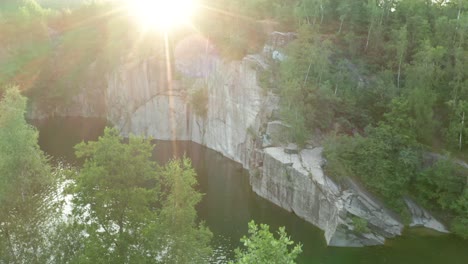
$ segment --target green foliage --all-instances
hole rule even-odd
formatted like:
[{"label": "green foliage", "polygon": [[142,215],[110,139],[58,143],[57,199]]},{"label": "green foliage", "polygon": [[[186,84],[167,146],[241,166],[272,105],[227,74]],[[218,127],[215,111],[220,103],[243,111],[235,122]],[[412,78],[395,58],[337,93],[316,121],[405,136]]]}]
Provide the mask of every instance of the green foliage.
[{"label": "green foliage", "polygon": [[283,108],[281,112],[283,120],[286,120],[291,127],[289,134],[284,138],[291,138],[295,142],[301,147],[305,145],[306,140],[307,140],[310,133],[306,125],[306,121],[301,111],[294,107],[289,108]]},{"label": "green foliage", "polygon": [[326,9],[326,6],[329,1],[327,0],[298,0],[298,5],[295,10],[296,15],[298,19],[303,21],[308,24],[322,24],[323,20],[324,13]]},{"label": "green foliage", "polygon": [[468,239],[468,186],[465,182],[465,187],[463,193],[455,203],[453,207],[457,215],[452,222],[451,227],[452,231],[456,234],[464,238],[464,239]]},{"label": "green foliage", "polygon": [[46,8],[59,9],[57,10],[71,8],[76,8],[83,5],[85,3],[90,1],[86,0],[36,0],[42,7]]},{"label": "green foliage", "polygon": [[[218,48],[223,58],[234,60],[240,60],[247,54],[257,52],[261,50],[265,41],[266,35],[263,31],[261,22],[251,18],[254,16],[261,16],[265,9],[272,9],[271,1],[259,0],[252,1],[236,0],[209,0],[204,3],[211,8],[202,11],[201,18],[195,22],[200,28],[204,35],[209,37]],[[220,12],[209,10],[212,8],[223,11]]]},{"label": "green foliage", "polygon": [[0,80],[0,86],[7,85],[13,83],[19,85],[23,88],[28,88],[32,85],[32,81],[36,78],[40,70],[40,64],[44,62],[50,53],[50,44],[47,38],[47,29],[44,23],[47,12],[40,7],[35,1],[31,0],[25,1],[8,1],[0,3],[0,40]]},{"label": "green foliage", "polygon": [[353,160],[358,148],[362,143],[365,139],[362,137],[355,137],[331,135],[325,140],[324,145],[324,158],[327,160],[325,168],[326,174],[338,180],[341,180],[346,177],[354,176],[353,170]]},{"label": "green foliage", "polygon": [[82,143],[76,146],[76,153],[79,158],[84,158],[85,162],[75,181],[73,202],[74,206],[73,216],[78,220],[76,224],[89,236],[83,239],[82,253],[77,256],[80,262],[92,262],[98,260],[115,263],[125,263],[127,259],[136,260],[145,256],[140,249],[148,247],[144,243],[144,234],[152,231],[147,229],[150,223],[157,220],[157,215],[154,210],[158,202],[158,185],[156,185],[157,176],[154,163],[150,160],[153,147],[147,140],[131,137],[128,144],[124,144],[117,130],[106,128],[104,135],[96,142]]},{"label": "green foliage", "polygon": [[52,205],[48,199],[53,188],[52,170],[48,164],[46,156],[39,148],[37,143],[38,133],[34,128],[26,123],[24,116],[27,99],[21,96],[17,88],[7,88],[0,103],[0,212],[0,263],[46,263],[48,250],[47,245],[47,224],[51,224],[54,215]]},{"label": "green foliage", "polygon": [[295,245],[294,242],[290,240],[285,231],[284,227],[279,228],[278,234],[278,238],[275,238],[273,234],[269,230],[269,226],[265,224],[256,225],[254,221],[250,221],[249,224],[249,237],[243,237],[241,241],[246,249],[236,249],[236,261],[231,263],[246,264],[276,264],[291,264],[296,263],[295,260],[302,251],[300,243]]},{"label": "green foliage", "polygon": [[300,29],[298,39],[289,45],[289,57],[280,65],[280,73],[282,85],[281,95],[283,114],[283,118],[288,124],[292,126],[291,136],[299,145],[303,145],[306,139],[308,134],[316,128],[321,129],[327,129],[330,127],[335,114],[333,107],[339,100],[334,96],[329,88],[329,83],[326,81],[330,74],[330,63],[329,59],[330,51],[330,44],[326,42],[321,43],[319,39],[314,38],[315,31],[312,27],[305,25]]},{"label": "green foliage", "polygon": [[435,164],[419,173],[416,178],[415,187],[419,198],[426,202],[426,206],[446,209],[452,209],[452,208],[462,194],[465,187],[467,173],[463,174],[463,169],[448,159],[440,159]]},{"label": "green foliage", "polygon": [[[367,137],[357,136],[353,137],[343,136],[330,137],[325,143],[324,154],[327,160],[326,169],[327,174],[339,179],[343,177],[351,177],[359,180],[369,189],[383,198],[386,203],[406,218],[406,212],[400,197],[409,192],[428,208],[439,211],[443,210],[449,213],[447,219],[451,221],[452,231],[463,237],[467,236],[466,222],[467,217],[466,212],[467,205],[466,193],[468,187],[466,183],[467,175],[465,169],[455,164],[449,158],[440,158],[434,165],[427,165],[415,140],[415,133],[404,122],[412,119],[399,118],[404,116],[401,111],[406,106],[400,102],[394,102],[395,106],[390,114],[386,116],[387,122],[393,126],[383,123],[376,127],[367,129]],[[353,219],[353,222],[357,229],[360,224]]]},{"label": "green foliage", "polygon": [[[404,130],[399,130],[382,122],[378,127],[370,127],[366,129],[367,137],[356,136],[353,138],[346,137],[335,139],[329,139],[325,147],[325,156],[328,161],[326,167],[326,171],[336,178],[345,176],[360,179],[364,184],[368,188],[375,193],[384,198],[389,205],[402,213],[404,206],[400,197],[408,191],[410,179],[416,177],[422,162],[420,151],[412,136],[401,133]],[[392,122],[397,123],[394,119]]]},{"label": "green foliage", "polygon": [[190,104],[193,110],[196,115],[202,118],[207,118],[208,108],[209,99],[208,94],[208,88],[204,87],[203,87],[193,91],[190,96]]},{"label": "green foliage", "polygon": [[196,224],[196,215],[195,206],[201,201],[201,194],[194,189],[196,182],[195,173],[189,160],[172,161],[162,168],[157,167],[152,158],[153,145],[148,140],[131,136],[126,144],[116,129],[106,128],[103,136],[96,142],[81,143],[75,146],[77,157],[85,159],[83,167],[73,178],[70,191],[73,195],[73,210],[68,222],[61,225],[57,232],[63,233],[63,239],[57,238],[58,248],[55,258],[69,263],[202,263],[211,252],[208,244],[211,238],[211,232],[202,224]]},{"label": "green foliage", "polygon": [[[451,100],[447,103],[450,108],[450,119],[448,128],[445,132],[445,138],[448,149],[459,151],[463,151],[468,141],[468,128],[465,121],[468,116],[468,102],[464,100],[458,100],[454,99],[456,100]],[[468,87],[468,81],[466,86]]]},{"label": "green foliage", "polygon": [[365,233],[369,232],[369,228],[367,227],[368,223],[367,220],[356,216],[354,216],[351,218],[354,226],[354,231],[358,233]]},{"label": "green foliage", "polygon": [[274,77],[273,71],[270,69],[262,70],[258,69],[257,72],[257,80],[259,85],[264,91],[268,91],[269,90],[275,86],[275,83],[272,81]]},{"label": "green foliage", "polygon": [[[289,45],[287,60],[280,65],[282,113],[283,120],[291,125],[294,140],[301,144],[315,131],[334,133],[325,144],[326,168],[328,174],[338,179],[348,176],[362,181],[365,186],[383,198],[393,208],[404,214],[404,205],[401,201],[401,195],[417,189],[425,201],[439,208],[451,211],[448,204],[454,204],[463,188],[460,177],[452,177],[437,166],[427,168],[421,173],[424,166],[421,151],[421,144],[439,147],[441,135],[445,133],[448,147],[461,149],[466,142],[465,108],[466,90],[466,71],[461,71],[466,62],[466,34],[460,35],[459,28],[465,25],[464,15],[453,16],[461,8],[448,5],[442,7],[430,2],[405,0],[401,1],[348,1],[344,3],[313,1],[299,1],[295,11],[299,19],[315,26],[299,26],[298,39]],[[323,6],[326,21],[331,16],[337,27],[318,26]],[[437,12],[437,22],[432,19]],[[334,38],[329,35],[339,32]],[[350,137],[341,134],[355,135]]]},{"label": "green foliage", "polygon": [[[202,194],[195,190],[197,183],[196,174],[188,157],[181,160],[173,160],[167,163],[162,170],[162,207],[160,215],[161,219],[160,225],[164,227],[162,237],[168,237],[166,252],[162,258],[162,263],[206,263],[208,258],[211,254],[211,249],[209,246],[212,234],[203,223],[196,224],[197,216],[195,206],[202,200]],[[154,237],[153,239],[157,240],[161,238]]]}]

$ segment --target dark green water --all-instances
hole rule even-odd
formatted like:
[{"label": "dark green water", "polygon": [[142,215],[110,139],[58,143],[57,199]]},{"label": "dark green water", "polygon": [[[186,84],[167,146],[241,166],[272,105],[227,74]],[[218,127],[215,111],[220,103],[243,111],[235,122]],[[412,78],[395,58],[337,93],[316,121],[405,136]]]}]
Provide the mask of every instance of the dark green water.
[{"label": "dark green water", "polygon": [[[361,248],[339,248],[327,247],[321,230],[259,197],[251,191],[246,171],[239,165],[225,158],[220,154],[193,143],[187,142],[171,142],[157,141],[154,157],[159,162],[164,162],[174,156],[180,156],[184,154],[191,158],[198,175],[199,189],[206,194],[198,208],[199,217],[204,220],[214,234],[213,246],[215,250],[214,263],[225,263],[232,255],[232,250],[238,246],[240,237],[247,233],[247,224],[250,219],[260,222],[269,224],[271,228],[276,229],[280,226],[285,226],[292,239],[303,244],[303,252],[298,263],[329,264],[347,263],[354,264],[377,264],[381,263],[398,264],[468,264],[468,241],[459,239],[450,235],[443,235],[423,229],[412,229],[399,238],[388,241],[384,246]],[[43,150],[53,157],[63,159],[71,163],[76,163],[73,153],[73,146],[83,140],[95,140],[101,134],[106,123],[102,120],[77,118],[61,118],[36,123],[40,131],[40,144]]]}]

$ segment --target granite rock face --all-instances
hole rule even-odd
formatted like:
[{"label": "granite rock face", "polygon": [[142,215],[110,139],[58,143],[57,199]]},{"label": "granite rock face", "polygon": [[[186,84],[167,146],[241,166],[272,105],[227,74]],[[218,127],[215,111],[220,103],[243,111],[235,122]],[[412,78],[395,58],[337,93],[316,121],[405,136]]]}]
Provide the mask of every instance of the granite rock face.
[{"label": "granite rock face", "polygon": [[448,229],[439,221],[432,216],[428,211],[421,207],[408,197],[405,197],[404,200],[411,214],[412,218],[410,225],[411,227],[420,226],[435,230],[439,232],[445,233],[449,233]]},{"label": "granite rock face", "polygon": [[[325,231],[325,237],[328,245],[354,247],[383,244],[386,238],[401,235],[403,225],[376,201],[365,193],[353,188],[344,190],[324,174],[322,168],[323,161],[321,148],[305,149],[296,154],[287,154],[282,147],[264,148],[263,167],[259,169],[260,173],[251,173],[250,179],[253,190],[258,194],[285,209],[292,212]],[[366,223],[367,227],[364,233],[357,231],[352,218],[360,218]]]},{"label": "granite rock face", "polygon": [[[163,140],[191,140],[221,153],[225,156],[242,164],[245,168],[249,168],[250,157],[255,148],[256,133],[268,118],[276,104],[276,97],[265,93],[263,89],[258,86],[255,67],[250,60],[225,63],[219,59],[215,61],[211,56],[209,64],[202,63],[198,65],[210,65],[210,74],[205,77],[190,78],[184,81],[164,81],[165,76],[159,76],[151,71],[158,68],[154,63],[146,62],[135,65],[124,65],[116,72],[108,76],[108,86],[106,91],[107,113],[107,119],[120,129],[125,136],[131,133]],[[207,89],[206,114],[202,117],[194,111],[191,102],[191,94],[198,89]],[[183,69],[185,73],[191,69]],[[204,71],[197,70],[197,74]]]}]

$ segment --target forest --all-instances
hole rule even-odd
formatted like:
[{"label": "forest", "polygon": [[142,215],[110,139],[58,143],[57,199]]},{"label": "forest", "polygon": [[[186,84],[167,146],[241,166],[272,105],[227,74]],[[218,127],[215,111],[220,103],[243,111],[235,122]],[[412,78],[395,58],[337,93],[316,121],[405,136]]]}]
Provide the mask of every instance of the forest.
[{"label": "forest", "polygon": [[[378,196],[407,223],[410,217],[402,197],[411,197],[449,225],[452,232],[463,238],[468,239],[468,47],[468,0],[203,0],[203,5],[211,8],[201,10],[194,23],[202,33],[215,43],[225,60],[238,60],[248,54],[260,52],[266,40],[265,25],[279,31],[295,33],[295,40],[282,51],[287,56],[284,61],[270,61],[271,67],[258,75],[263,89],[280,97],[281,119],[291,127],[287,137],[301,147],[316,141],[323,143],[327,174],[345,186],[347,177],[354,179]],[[113,129],[107,129],[99,141],[76,145],[76,155],[85,161],[81,169],[53,165],[37,144],[37,131],[23,119],[27,108],[26,97],[47,107],[66,104],[77,91],[79,79],[92,79],[99,87],[103,74],[112,70],[135,44],[133,40],[139,36],[129,19],[118,12],[108,12],[119,5],[118,1],[3,0],[0,4],[0,209],[0,217],[0,263],[152,263],[157,260],[163,263],[204,263],[210,252],[209,242],[212,234],[197,218],[195,207],[202,197],[195,189],[196,181],[189,159],[174,160],[163,166],[151,162],[150,157],[154,147],[149,140],[136,137],[125,140]],[[236,252],[238,263],[267,263],[271,256],[264,252],[277,252],[276,263],[292,263],[300,252],[300,246],[293,247],[284,230],[279,230],[279,244],[264,243],[274,239],[267,226],[250,223],[249,236],[242,239],[247,249]],[[164,57],[164,46],[152,45],[157,34],[139,41],[132,57],[136,59],[152,55]],[[58,197],[58,191],[70,197],[74,208],[64,220],[61,214],[65,205]],[[171,34],[174,41],[186,34],[183,30]],[[86,70],[91,63],[94,67],[92,74]],[[173,228],[173,218],[182,221]]]}]

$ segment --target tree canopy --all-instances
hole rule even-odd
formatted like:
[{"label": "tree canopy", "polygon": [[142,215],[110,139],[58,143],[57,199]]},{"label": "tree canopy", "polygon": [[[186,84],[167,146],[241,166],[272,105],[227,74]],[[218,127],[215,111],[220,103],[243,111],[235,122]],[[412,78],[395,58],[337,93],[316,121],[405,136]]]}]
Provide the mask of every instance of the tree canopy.
[{"label": "tree canopy", "polygon": [[[116,129],[106,128],[103,135],[98,141],[78,144],[76,148],[76,156],[85,159],[83,168],[72,177],[73,182],[69,188],[73,196],[73,210],[70,216],[70,223],[63,229],[76,237],[63,243],[64,249],[59,252],[59,257],[66,263],[203,263],[209,257],[211,233],[202,223],[198,223],[195,207],[201,199],[201,195],[194,188],[196,182],[195,173],[188,159],[174,160],[163,167],[158,167],[152,159],[153,146],[149,140],[132,136],[125,142]],[[60,253],[71,254],[66,256]]]},{"label": "tree canopy", "polygon": [[36,129],[27,123],[24,117],[26,106],[26,98],[21,95],[16,87],[6,88],[0,101],[0,212],[0,263],[44,263],[47,258],[48,243],[47,239],[48,231],[47,224],[54,216],[50,201],[50,197],[54,188],[54,183],[52,175],[52,169],[45,154],[41,151],[38,145],[38,133]]},{"label": "tree canopy", "polygon": [[269,226],[265,224],[258,225],[252,220],[248,225],[248,237],[244,236],[241,240],[245,249],[237,249],[236,252],[235,262],[230,263],[245,264],[251,264],[255,263],[260,264],[292,264],[296,263],[295,260],[302,251],[300,244],[294,245],[294,242],[288,237],[284,227],[280,227],[277,234],[279,238],[275,238],[273,234],[269,230]]}]

